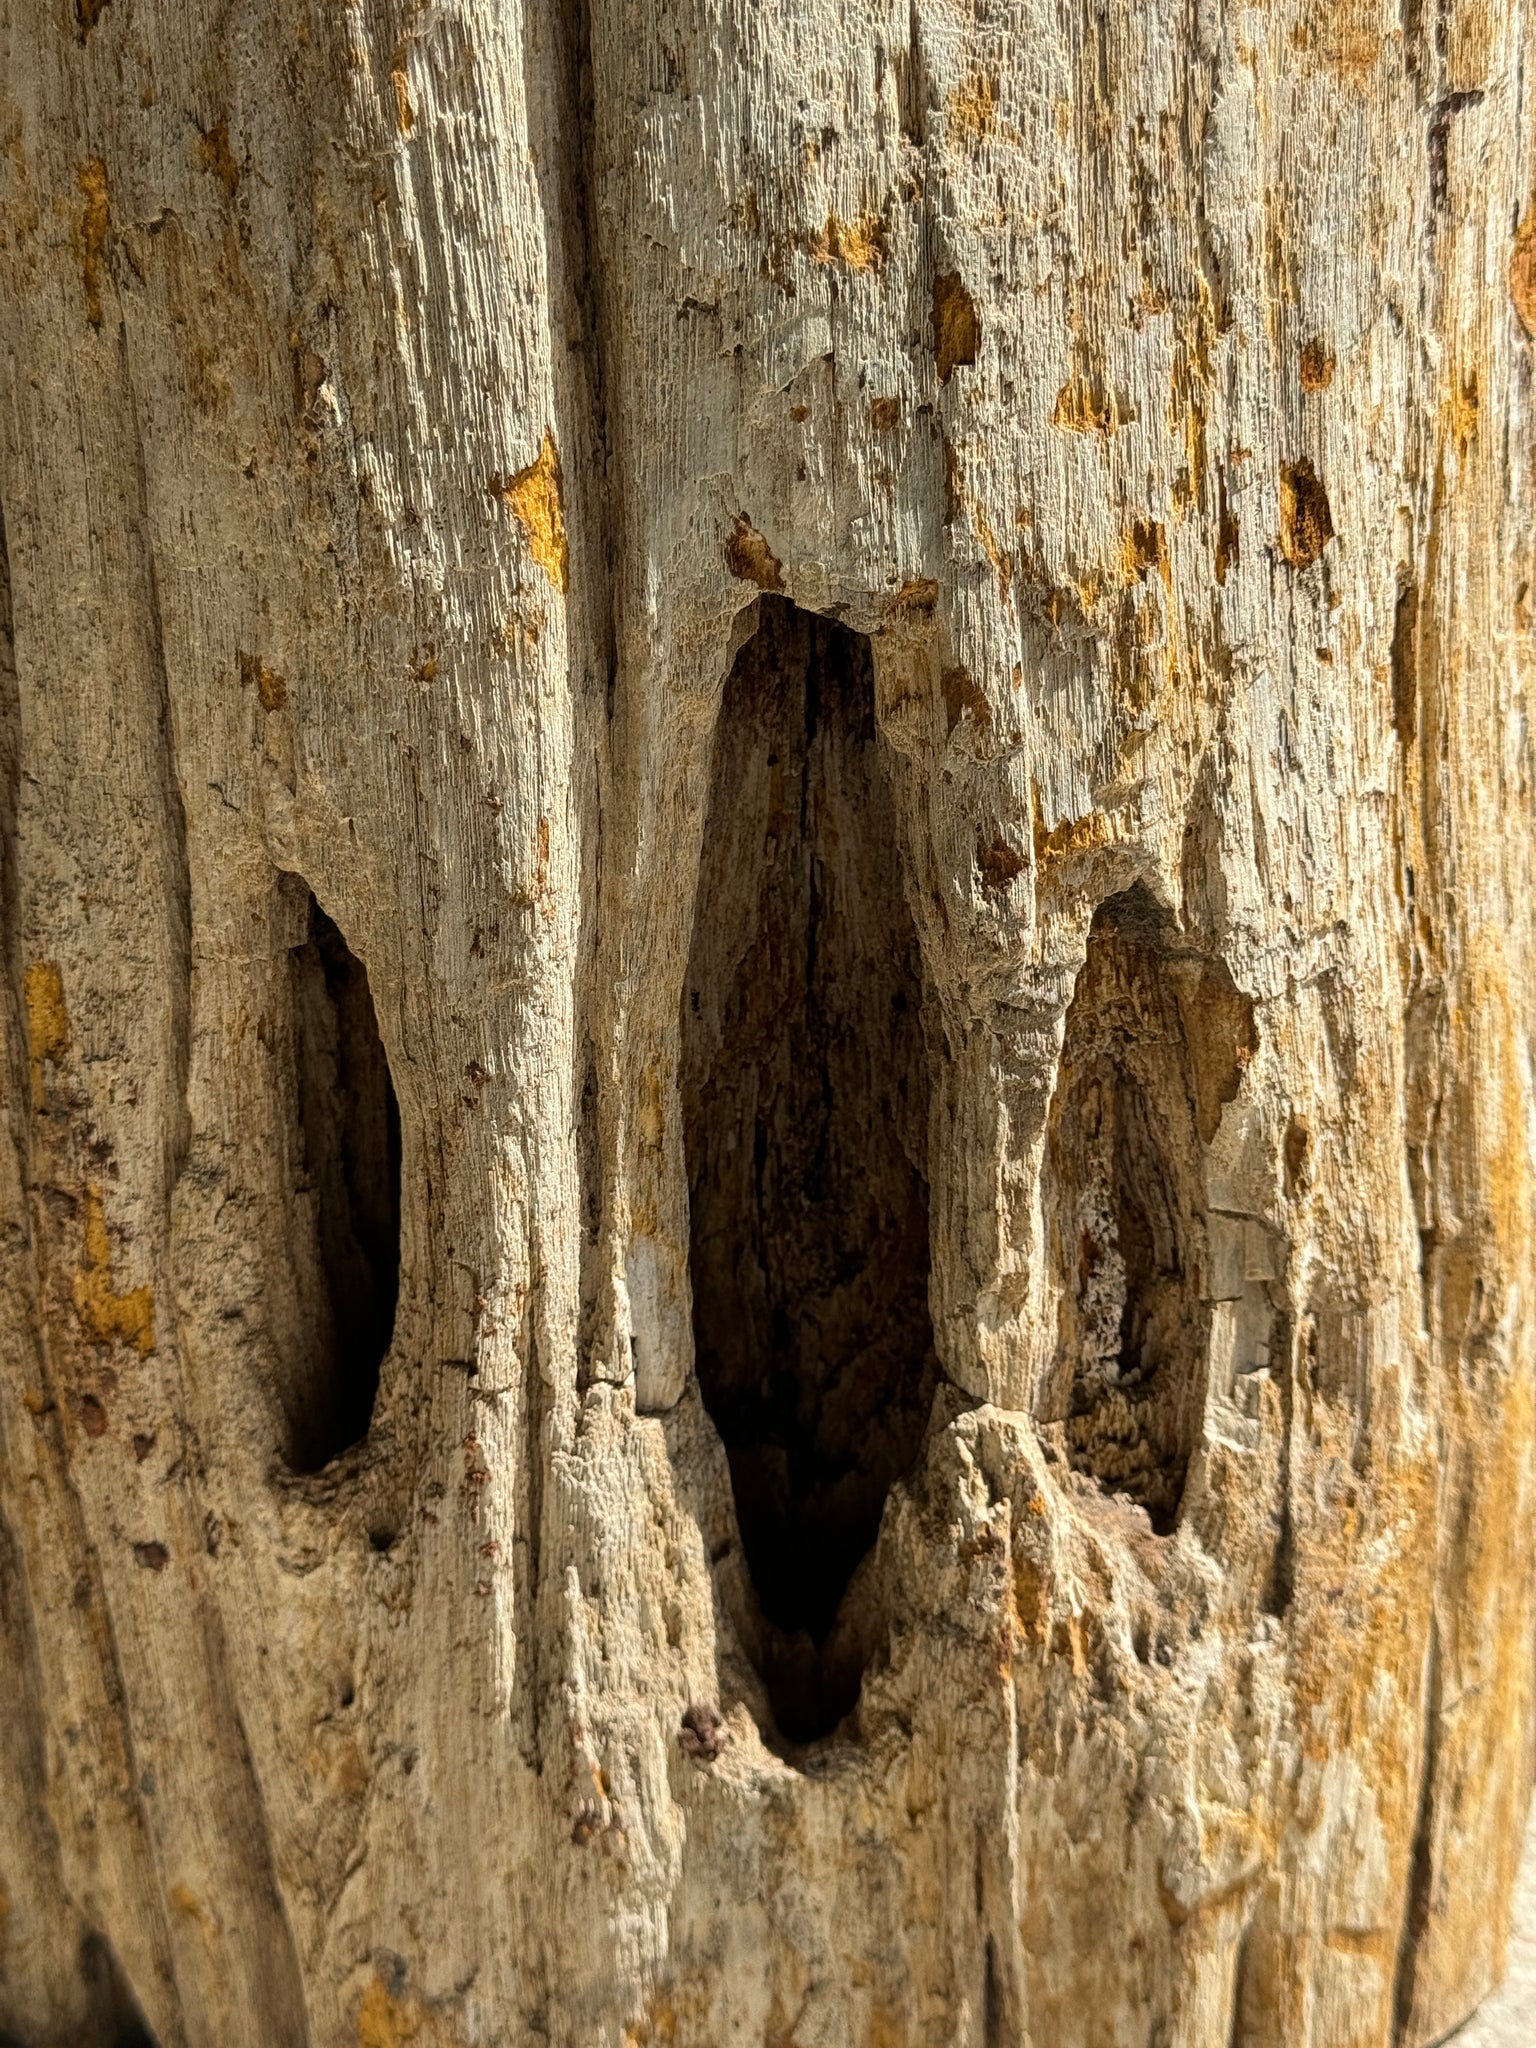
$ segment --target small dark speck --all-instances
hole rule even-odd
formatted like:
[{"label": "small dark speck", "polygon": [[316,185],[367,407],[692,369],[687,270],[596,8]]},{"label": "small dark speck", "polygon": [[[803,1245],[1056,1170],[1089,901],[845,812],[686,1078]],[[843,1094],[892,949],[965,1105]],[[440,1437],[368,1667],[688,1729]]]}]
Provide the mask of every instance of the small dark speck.
[{"label": "small dark speck", "polygon": [[711,1763],[719,1757],[728,1740],[728,1732],[717,1709],[708,1704],[695,1702],[688,1706],[682,1717],[678,1741],[685,1754],[702,1763]]},{"label": "small dark speck", "polygon": [[594,1803],[587,1803],[580,1808],[573,1822],[571,1836],[574,1845],[583,1846],[601,1831],[603,1823],[600,1809]]}]

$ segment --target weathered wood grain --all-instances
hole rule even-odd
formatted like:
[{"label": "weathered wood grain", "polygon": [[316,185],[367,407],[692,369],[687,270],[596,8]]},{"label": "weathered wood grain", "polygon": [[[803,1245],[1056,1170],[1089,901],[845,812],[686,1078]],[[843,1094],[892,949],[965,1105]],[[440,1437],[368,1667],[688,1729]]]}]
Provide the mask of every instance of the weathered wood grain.
[{"label": "weathered wood grain", "polygon": [[[0,1705],[0,2028],[31,2048],[155,2038],[165,2048],[760,2043],[780,2048],[1426,2048],[1498,1979],[1531,1778],[1536,955],[1532,951],[1532,9],[1515,0],[304,0],[0,0]],[[378,1049],[398,1103],[398,1306],[364,1435],[333,1375],[376,1347],[333,1207],[393,1220]],[[865,678],[873,723],[817,728],[803,653],[814,638]],[[693,1356],[698,1325],[720,1358],[739,1286],[758,1391],[731,1405]],[[805,1748],[775,1724],[787,1668],[854,1712]],[[753,1585],[775,1532],[828,1585],[798,1608]],[[739,655],[782,683],[787,751],[726,689]],[[762,881],[714,856],[762,816]],[[320,973],[312,898],[345,947]]]}]

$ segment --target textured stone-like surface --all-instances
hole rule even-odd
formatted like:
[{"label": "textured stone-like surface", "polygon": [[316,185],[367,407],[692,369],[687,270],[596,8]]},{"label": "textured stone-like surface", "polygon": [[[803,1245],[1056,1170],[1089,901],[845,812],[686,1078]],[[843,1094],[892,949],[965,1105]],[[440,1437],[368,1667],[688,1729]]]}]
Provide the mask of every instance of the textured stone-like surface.
[{"label": "textured stone-like surface", "polygon": [[[1482,0],[588,0],[0,0],[0,991],[0,1900],[0,2026],[39,2048],[118,2039],[135,2004],[164,2048],[500,2043],[1421,2048],[1459,2022],[1500,1973],[1531,1766],[1532,1130],[1530,7]],[[827,962],[776,960],[760,1074],[795,1046],[831,1106],[763,1127],[814,1209],[817,1153],[788,1139],[883,1114],[881,1190],[925,1188],[934,1406],[883,1462],[829,1429],[816,1488],[901,1469],[817,1668],[864,1675],[852,1718],[809,1752],[780,1738],[763,1678],[775,1672],[721,1441],[694,1370],[690,1149],[726,1141],[687,1089],[689,959],[726,1003],[739,963],[698,922],[715,765],[741,743],[725,681],[776,602],[866,642],[874,735],[846,785],[881,792],[880,846],[835,803],[794,838],[801,884],[758,929],[807,934],[818,863],[887,861],[878,907]],[[309,1472],[303,1418],[339,1418],[326,1186],[347,1185],[346,1114],[314,1115],[312,898],[337,927],[336,987],[366,984],[400,1115],[398,1305],[367,1435]],[[892,1023],[844,1073],[804,1006],[855,1016],[899,956],[922,1032]],[[907,1243],[893,1197],[812,1291],[842,1302],[870,1245]],[[779,1401],[787,1472],[825,1417]],[[753,1243],[793,1246],[793,1186]],[[927,1099],[923,1160],[910,1158],[898,1108]]]}]

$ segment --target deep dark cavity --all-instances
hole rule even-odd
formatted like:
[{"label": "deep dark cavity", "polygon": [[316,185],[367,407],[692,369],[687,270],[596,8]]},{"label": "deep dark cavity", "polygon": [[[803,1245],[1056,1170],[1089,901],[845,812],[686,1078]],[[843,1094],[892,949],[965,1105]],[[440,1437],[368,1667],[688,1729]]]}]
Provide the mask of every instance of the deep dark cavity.
[{"label": "deep dark cavity", "polygon": [[391,1340],[398,1292],[401,1146],[398,1108],[364,967],[351,952],[334,922],[311,896],[309,937],[290,954],[297,1105],[303,1143],[295,1202],[295,1263],[312,1345],[309,1373],[299,1387],[291,1415],[290,1463],[298,1471],[317,1471],[368,1432],[382,1362]]},{"label": "deep dark cavity", "polygon": [[829,1732],[856,1700],[871,1627],[848,1583],[874,1541],[889,1487],[914,1461],[938,1376],[929,1310],[928,1082],[918,944],[902,894],[896,817],[875,728],[870,644],[861,635],[765,596],[757,632],[742,649],[726,685],[717,730],[692,946],[682,1008],[682,1096],[691,1211],[691,1266],[697,1370],[704,1399],[727,1447],[745,1553],[766,1624],[763,1674],[782,1734],[796,1742]]},{"label": "deep dark cavity", "polygon": [[1174,1527],[1190,1455],[1201,1434],[1211,1313],[1206,1297],[1205,1153],[1256,1045],[1251,1002],[1237,990],[1224,964],[1183,944],[1167,914],[1139,887],[1109,900],[1096,913],[1069,1012],[1047,1147],[1045,1196],[1060,1302],[1057,1366],[1044,1391],[1042,1421],[1062,1424],[1069,1463],[1105,1489],[1141,1504],[1159,1534]]}]

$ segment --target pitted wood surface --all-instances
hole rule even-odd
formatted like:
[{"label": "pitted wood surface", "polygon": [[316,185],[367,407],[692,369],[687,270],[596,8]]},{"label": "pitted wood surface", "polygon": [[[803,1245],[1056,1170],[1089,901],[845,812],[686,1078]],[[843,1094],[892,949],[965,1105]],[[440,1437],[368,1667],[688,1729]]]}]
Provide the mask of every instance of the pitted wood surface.
[{"label": "pitted wood surface", "polygon": [[[32,2048],[126,2048],[135,2009],[163,2048],[720,2048],[1423,2048],[1459,2023],[1500,1974],[1531,1769],[1533,1356],[1532,161],[1530,0],[251,0],[0,0],[0,2025]],[[797,1409],[797,1443],[843,1432],[795,1512],[852,1476],[843,1629],[820,1655],[863,1681],[841,1732],[802,1752],[772,1737],[754,1536],[737,1522],[731,1454],[694,1370],[698,1319],[729,1325],[737,1205],[694,1204],[703,1047],[684,1036],[691,958],[741,1017],[817,984],[724,957],[716,929],[750,929],[751,807],[772,794],[766,736],[732,724],[727,678],[774,608],[802,634],[868,646],[869,714],[807,847],[862,877],[837,1030],[773,1037],[807,1104],[830,1082],[842,1157],[823,1247],[768,1214],[779,1306],[834,1298],[823,1250],[870,1252],[904,1360],[892,1403]],[[316,1472],[297,1472],[292,1418],[323,1364],[292,1050],[293,978],[313,894],[365,975],[400,1121],[398,1300],[367,1433]],[[715,763],[739,747],[741,860],[717,867]],[[1090,949],[1133,896],[1157,941]],[[865,1358],[876,1290],[838,1329]],[[740,1106],[752,1060],[709,1078]]]}]

